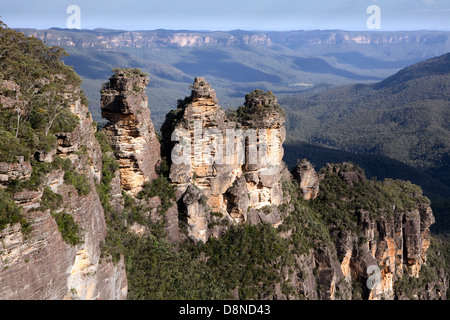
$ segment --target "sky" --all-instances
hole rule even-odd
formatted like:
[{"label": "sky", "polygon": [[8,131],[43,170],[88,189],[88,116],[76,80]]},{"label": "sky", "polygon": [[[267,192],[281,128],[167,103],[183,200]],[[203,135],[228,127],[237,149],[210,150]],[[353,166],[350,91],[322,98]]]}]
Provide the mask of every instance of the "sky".
[{"label": "sky", "polygon": [[[367,13],[367,8],[372,5],[377,5],[381,13],[376,17],[378,24],[375,30],[386,31],[413,30],[450,30],[450,0],[287,0],[119,0],[0,0],[0,19],[12,28],[30,28],[45,29],[53,27],[63,28],[72,27],[87,29],[103,28],[127,30],[181,29],[198,30],[221,30],[225,31],[238,29],[247,30],[283,31],[288,30],[326,30],[335,29],[360,31],[369,30],[367,22],[374,12]],[[66,11],[71,4],[80,8],[79,25],[67,24],[67,19],[72,15]]]}]

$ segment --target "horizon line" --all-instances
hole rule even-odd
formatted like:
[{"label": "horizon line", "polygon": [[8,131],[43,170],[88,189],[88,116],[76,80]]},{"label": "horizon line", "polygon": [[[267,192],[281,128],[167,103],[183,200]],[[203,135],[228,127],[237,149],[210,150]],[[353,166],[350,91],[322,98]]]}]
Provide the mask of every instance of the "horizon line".
[{"label": "horizon line", "polygon": [[212,33],[217,32],[257,32],[261,33],[274,32],[272,33],[281,32],[334,32],[338,31],[343,32],[368,32],[372,33],[395,32],[450,32],[450,30],[440,29],[419,29],[409,30],[405,29],[395,30],[384,30],[380,29],[374,30],[359,30],[337,29],[297,29],[275,30],[251,29],[227,29],[229,30],[221,29],[213,30],[203,29],[168,29],[164,28],[150,29],[121,29],[103,28],[101,27],[92,29],[84,28],[80,29],[55,27],[45,28],[19,27],[13,27],[10,29],[21,30],[34,30],[41,31],[56,30],[60,31],[83,32],[154,32],[159,31],[182,32]]}]

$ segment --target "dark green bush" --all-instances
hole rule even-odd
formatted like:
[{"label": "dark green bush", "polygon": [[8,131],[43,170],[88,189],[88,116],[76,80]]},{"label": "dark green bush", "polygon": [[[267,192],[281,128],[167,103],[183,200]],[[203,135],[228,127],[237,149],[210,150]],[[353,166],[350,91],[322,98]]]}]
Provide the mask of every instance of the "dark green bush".
[{"label": "dark green bush", "polygon": [[60,194],[54,193],[47,185],[44,189],[44,190],[43,194],[41,198],[41,210],[46,210],[50,209],[50,210],[54,211],[61,207],[61,206],[63,202],[63,198]]},{"label": "dark green bush", "polygon": [[14,163],[17,162],[17,156],[24,156],[25,159],[29,160],[30,156],[30,151],[25,148],[25,147],[21,145],[19,139],[15,138],[13,134],[0,128],[0,162]]},{"label": "dark green bush", "polygon": [[4,229],[8,224],[14,224],[20,222],[23,217],[21,213],[21,209],[18,207],[9,194],[4,191],[0,188],[0,230]]},{"label": "dark green bush", "polygon": [[79,236],[79,226],[74,220],[73,216],[64,212],[54,213],[52,215],[58,225],[58,229],[62,236],[65,242],[71,245],[76,245],[81,243]]},{"label": "dark green bush", "polygon": [[138,193],[137,197],[140,199],[149,198],[157,196],[161,199],[161,204],[159,208],[159,213],[163,214],[171,207],[174,202],[175,198],[175,189],[165,177],[158,177],[149,183],[145,183],[142,190]]},{"label": "dark green bush", "polygon": [[74,186],[80,196],[85,196],[89,194],[91,190],[91,187],[89,179],[84,175],[77,172],[73,170],[65,171],[64,180],[66,183]]}]

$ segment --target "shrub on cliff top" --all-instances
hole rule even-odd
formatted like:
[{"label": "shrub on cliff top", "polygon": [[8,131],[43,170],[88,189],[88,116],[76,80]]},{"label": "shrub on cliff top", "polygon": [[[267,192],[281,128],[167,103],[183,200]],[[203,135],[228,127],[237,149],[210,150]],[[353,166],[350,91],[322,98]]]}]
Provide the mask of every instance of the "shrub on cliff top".
[{"label": "shrub on cliff top", "polygon": [[270,91],[265,92],[262,90],[258,89],[248,93],[245,97],[245,101],[244,106],[240,106],[237,110],[231,110],[228,115],[231,120],[240,122],[251,121],[259,121],[263,120],[269,116],[278,114],[278,115],[285,118],[285,112],[278,102],[274,94]]},{"label": "shrub on cliff top", "polygon": [[146,77],[147,75],[147,74],[142,72],[139,68],[116,68],[111,71],[115,74],[113,75],[122,75],[122,74],[129,77],[137,76],[142,77]]}]

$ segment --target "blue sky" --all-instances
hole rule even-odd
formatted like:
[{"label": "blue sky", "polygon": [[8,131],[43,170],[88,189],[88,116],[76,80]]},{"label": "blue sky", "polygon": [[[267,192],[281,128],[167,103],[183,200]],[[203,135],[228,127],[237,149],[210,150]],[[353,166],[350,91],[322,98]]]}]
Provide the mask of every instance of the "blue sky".
[{"label": "blue sky", "polygon": [[109,0],[0,0],[0,19],[13,28],[25,27],[42,29],[53,27],[65,28],[68,15],[65,11],[69,5],[78,5],[81,10],[81,27],[85,29],[104,28],[133,30],[174,29],[211,30],[231,30],[235,29],[254,30],[309,30],[322,29],[367,30],[366,21],[370,15],[366,13],[367,6],[378,5],[381,10],[381,31],[398,30],[450,30],[450,0],[307,0],[166,0]]}]

